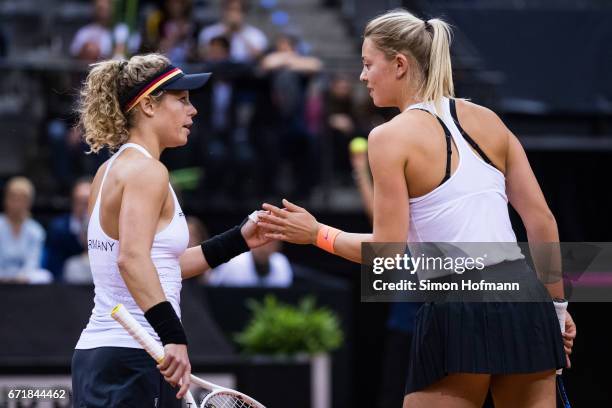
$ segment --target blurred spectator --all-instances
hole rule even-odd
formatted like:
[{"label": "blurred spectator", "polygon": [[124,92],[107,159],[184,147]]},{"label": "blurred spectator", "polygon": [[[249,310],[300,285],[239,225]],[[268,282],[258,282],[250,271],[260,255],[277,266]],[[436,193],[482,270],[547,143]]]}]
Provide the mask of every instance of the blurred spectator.
[{"label": "blurred spectator", "polygon": [[212,74],[211,83],[208,87],[208,94],[209,100],[204,105],[206,110],[204,115],[209,131],[204,135],[206,147],[206,158],[205,163],[207,171],[206,182],[206,188],[212,193],[218,194],[220,190],[225,190],[231,183],[231,173],[226,171],[226,167],[231,161],[231,139],[233,87],[231,78],[226,78],[225,69],[230,63],[230,42],[224,35],[210,39],[206,56],[206,61]]},{"label": "blurred spectator", "polygon": [[62,277],[64,282],[71,284],[88,284],[93,283],[93,278],[88,255],[87,244],[87,223],[86,219],[83,223],[79,236],[79,244],[82,248],[80,253],[73,255],[68,258],[63,266],[63,272]]},{"label": "blurred spectator", "polygon": [[31,182],[25,177],[14,177],[7,182],[4,197],[4,214],[0,214],[0,281],[5,282],[36,283],[47,283],[52,281],[52,275],[47,271],[40,268],[45,238],[45,233],[40,224],[31,218],[30,212],[34,197],[34,188]]},{"label": "blurred spectator", "polygon": [[52,220],[48,230],[45,266],[54,275],[56,280],[60,280],[65,262],[69,257],[83,253],[86,247],[82,238],[83,231],[86,233],[86,222],[88,215],[88,201],[91,189],[91,179],[79,179],[73,186],[71,200],[71,212],[60,216]]},{"label": "blurred spectator", "polygon": [[[206,131],[202,134],[205,156],[204,163],[206,170],[204,189],[214,195],[215,200],[222,201],[228,198],[227,193],[237,196],[243,195],[242,189],[249,175],[253,173],[254,159],[247,129],[250,123],[256,91],[253,89],[257,82],[252,64],[230,60],[230,40],[224,36],[218,36],[210,39],[205,61],[207,70],[213,73],[209,85],[198,95],[193,95],[198,104],[202,122],[205,123]],[[232,172],[227,171],[228,167],[234,168]]]},{"label": "blurred spectator", "polygon": [[[62,103],[49,104],[46,131],[52,170],[52,180],[57,183],[57,190],[66,195],[76,179],[82,174],[93,174],[106,158],[106,154],[86,155],[87,147],[83,139],[82,129],[73,125],[77,120],[73,110],[74,104],[72,93],[65,93],[69,98],[57,98]],[[117,25],[113,34],[113,0],[91,0],[95,21],[80,28],[75,35],[70,46],[70,55],[85,63],[91,63],[124,53],[125,43],[129,36],[129,30],[125,24]],[[73,88],[79,87],[84,79],[84,73],[76,71],[71,74],[68,87]],[[52,265],[52,271],[58,278],[62,271],[62,265]]]},{"label": "blurred spectator", "polygon": [[206,61],[213,71],[219,71],[220,78],[213,76],[212,91],[212,103],[211,122],[212,130],[217,133],[222,133],[229,130],[230,122],[229,113],[232,97],[232,82],[224,77],[219,68],[230,64],[229,41],[226,37],[221,36],[210,39],[209,50]]},{"label": "blurred spectator", "polygon": [[[260,127],[256,136],[256,143],[264,167],[263,176],[280,173],[278,167],[283,164],[284,158],[290,166],[295,179],[294,200],[308,197],[313,184],[316,165],[313,150],[313,138],[306,121],[306,94],[312,76],[320,72],[322,64],[318,58],[299,55],[297,51],[298,38],[292,34],[284,33],[277,36],[274,49],[261,60],[260,68],[269,81],[271,104],[260,104],[260,109],[267,109],[269,119],[264,127]],[[264,179],[259,183],[270,188],[270,180]],[[277,193],[273,190],[269,193]]]},{"label": "blurred spectator", "polygon": [[[108,158],[108,152],[106,151],[96,154],[84,154],[88,151],[88,147],[84,141],[82,128],[71,125],[77,120],[69,113],[63,113],[60,117],[51,117],[46,127],[47,133],[48,144],[50,151],[51,170],[54,182],[58,183],[57,188],[62,194],[70,194],[72,188],[76,180],[83,175],[93,175],[98,167]],[[56,114],[60,115],[61,111]]]},{"label": "blurred spectator", "polygon": [[246,7],[243,0],[222,0],[222,18],[221,22],[205,28],[200,32],[198,40],[200,55],[202,59],[207,59],[207,54],[209,51],[210,40],[215,37],[224,36],[230,40],[230,53],[231,59],[237,62],[250,62],[256,60],[260,57],[267,47],[267,41],[266,37],[262,31],[250,25],[245,22]]},{"label": "blurred spectator", "polygon": [[208,284],[215,286],[253,286],[276,287],[288,287],[292,284],[293,274],[291,266],[285,255],[279,252],[281,248],[281,241],[273,241],[269,243],[237,256],[228,262],[217,267],[209,273]]},{"label": "blurred spectator", "polygon": [[[262,82],[255,79],[253,75],[252,63],[260,57],[267,47],[267,40],[262,31],[246,23],[246,6],[243,0],[221,0],[221,21],[202,30],[198,37],[198,46],[200,57],[210,64],[214,83],[208,88],[212,90],[210,97],[212,110],[209,123],[214,130],[209,136],[206,144],[208,156],[206,160],[207,172],[205,189],[212,188],[219,201],[225,199],[224,192],[230,193],[234,199],[253,197],[256,191],[253,179],[257,172],[257,157],[254,150],[253,141],[254,119],[262,90]],[[229,44],[229,58],[226,59],[226,39]],[[230,166],[234,169],[231,173],[225,170]]]},{"label": "blurred spectator", "polygon": [[279,70],[287,70],[304,74],[314,74],[320,72],[322,67],[322,61],[315,57],[303,56],[298,53],[297,48],[299,43],[299,39],[296,35],[289,33],[281,33],[276,38],[273,51],[266,55],[261,61],[260,66],[264,72]]},{"label": "blurred spectator", "polygon": [[223,35],[211,38],[208,45],[208,51],[206,55],[205,61],[213,64],[222,63],[226,62],[230,60],[230,43],[228,38]]},{"label": "blurred spectator", "polygon": [[333,153],[334,173],[340,175],[340,179],[343,184],[350,184],[350,179],[348,171],[350,165],[347,147],[350,140],[359,135],[359,130],[357,124],[352,87],[351,83],[345,76],[337,75],[332,79],[327,96],[325,114],[325,123],[328,135],[331,140],[331,145]]},{"label": "blurred spectator", "polygon": [[317,136],[322,134],[322,128],[324,105],[323,81],[319,78],[316,80],[312,81],[307,92],[306,99],[306,122],[310,133]]},{"label": "blurred spectator", "polygon": [[130,30],[127,24],[123,22],[117,24],[113,27],[113,0],[92,0],[94,11],[94,21],[78,30],[70,46],[70,54],[74,57],[85,62],[89,63],[113,57],[124,57],[138,49],[140,42],[139,34],[130,35]]},{"label": "blurred spectator", "polygon": [[162,0],[160,7],[149,15],[146,22],[146,28],[144,42],[142,51],[149,52],[157,51],[165,54],[171,60],[175,63],[182,63],[190,61],[194,59],[195,42],[195,25],[192,19],[192,0]]},{"label": "blurred spectator", "polygon": [[94,22],[83,27],[78,30],[74,38],[70,47],[70,55],[86,62],[94,62],[103,59],[110,58],[113,54],[113,40],[111,31],[112,19],[112,4],[111,0],[93,0],[94,10]]}]

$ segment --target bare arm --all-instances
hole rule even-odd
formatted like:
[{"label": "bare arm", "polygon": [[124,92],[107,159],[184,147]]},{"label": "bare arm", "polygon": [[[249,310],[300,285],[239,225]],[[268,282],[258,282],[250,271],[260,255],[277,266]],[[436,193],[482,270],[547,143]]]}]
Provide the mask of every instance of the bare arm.
[{"label": "bare arm", "polygon": [[[525,153],[517,138],[508,130],[509,143],[506,164],[506,188],[509,201],[519,214],[525,226],[535,265],[539,273],[550,273],[551,267],[560,274],[561,264],[560,255],[556,243],[560,241],[556,221],[548,206]],[[560,278],[557,282],[545,284],[552,297],[564,298],[563,283]]]},{"label": "bare arm", "polygon": [[291,70],[307,74],[313,74],[321,71],[322,67],[322,61],[315,57],[303,56],[296,54],[292,56],[289,62],[289,66]]},{"label": "bare arm", "polygon": [[373,237],[375,242],[400,242],[405,243],[407,239],[409,220],[409,197],[405,174],[405,170],[407,162],[406,153],[409,149],[406,134],[406,129],[386,128],[381,131],[371,134],[369,140],[369,161],[373,178],[374,192],[374,202]]},{"label": "bare arm", "polygon": [[152,261],[150,252],[163,206],[169,191],[168,187],[169,179],[168,172],[161,163],[150,160],[141,160],[137,169],[133,169],[127,177],[123,190],[119,220],[119,256],[118,263],[119,269],[129,291],[140,308],[145,311],[157,304],[166,300],[156,269]]},{"label": "bare arm", "polygon": [[292,52],[273,52],[262,59],[260,66],[263,71],[270,71],[282,68],[287,68],[293,71],[307,74],[319,72],[322,67],[322,63],[318,58],[301,56]]},{"label": "bare arm", "polygon": [[181,273],[182,279],[188,279],[210,270],[210,266],[208,264],[200,246],[196,246],[187,249],[180,257],[180,263]]},{"label": "bare arm", "polygon": [[[169,177],[166,168],[159,162],[149,159],[139,160],[127,175],[123,190],[119,220],[119,252],[118,267],[127,287],[138,306],[145,312],[166,300],[158,275],[150,254],[159,219],[169,191]],[[177,393],[179,400],[187,392],[190,381],[189,375],[191,371],[186,344],[169,344],[164,345],[165,353],[164,360],[157,367],[167,382],[174,386],[181,382],[181,386]]]},{"label": "bare arm", "polygon": [[334,247],[336,254],[352,261],[361,263],[361,242],[369,242],[402,243],[407,241],[408,219],[408,194],[404,171],[406,163],[405,150],[400,147],[402,142],[398,138],[393,128],[388,126],[380,126],[372,131],[369,137],[369,160],[373,178],[373,234],[362,234],[342,233],[338,235]]},{"label": "bare arm", "polygon": [[[506,166],[506,188],[509,201],[519,214],[525,226],[536,270],[540,269],[539,274],[548,273],[552,268],[553,274],[558,280],[553,279],[550,283],[544,283],[552,298],[564,298],[564,290],[561,272],[561,257],[558,245],[559,237],[556,221],[548,206],[525,153],[517,138],[507,129],[509,139]],[[563,336],[564,348],[568,368],[572,366],[569,356],[572,352],[573,342],[576,336],[576,326],[569,311],[566,311],[565,332]]]}]

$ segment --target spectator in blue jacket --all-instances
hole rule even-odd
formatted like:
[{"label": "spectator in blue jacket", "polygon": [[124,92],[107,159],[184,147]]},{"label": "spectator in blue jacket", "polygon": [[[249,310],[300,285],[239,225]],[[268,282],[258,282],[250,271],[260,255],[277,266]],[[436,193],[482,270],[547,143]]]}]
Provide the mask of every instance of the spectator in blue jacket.
[{"label": "spectator in blue jacket", "polygon": [[87,218],[88,202],[91,186],[91,180],[87,178],[77,180],[72,189],[71,206],[71,212],[60,216],[52,220],[48,230],[46,262],[46,267],[54,276],[56,281],[62,280],[62,275],[65,261],[70,257],[84,252],[85,249],[82,243],[81,234],[86,224]]}]

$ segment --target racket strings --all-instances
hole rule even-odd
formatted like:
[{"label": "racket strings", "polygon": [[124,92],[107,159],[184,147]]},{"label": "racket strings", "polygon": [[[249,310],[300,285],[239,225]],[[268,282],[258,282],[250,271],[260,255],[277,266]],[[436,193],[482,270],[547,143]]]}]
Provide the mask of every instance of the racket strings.
[{"label": "racket strings", "polygon": [[216,394],[205,400],[203,407],[206,408],[260,408],[260,407],[249,403],[233,395],[227,394]]}]

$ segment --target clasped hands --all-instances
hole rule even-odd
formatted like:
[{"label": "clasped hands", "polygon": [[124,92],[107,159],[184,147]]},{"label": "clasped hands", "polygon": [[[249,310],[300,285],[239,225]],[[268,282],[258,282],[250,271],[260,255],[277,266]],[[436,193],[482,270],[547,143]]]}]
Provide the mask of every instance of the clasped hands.
[{"label": "clasped hands", "polygon": [[319,224],[314,216],[311,215],[307,210],[292,203],[285,199],[282,201],[284,208],[280,208],[271,204],[265,203],[262,206],[263,210],[258,211],[251,215],[248,221],[242,225],[242,234],[249,247],[252,248],[262,245],[273,240],[280,240],[297,244],[314,244],[316,240]]}]

